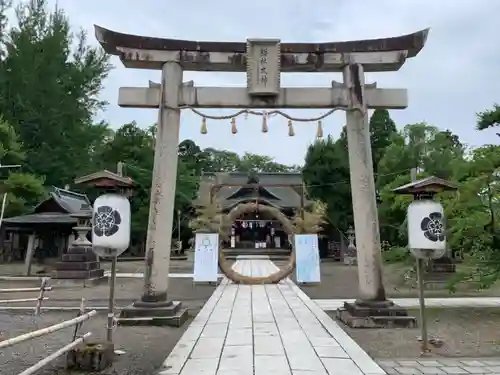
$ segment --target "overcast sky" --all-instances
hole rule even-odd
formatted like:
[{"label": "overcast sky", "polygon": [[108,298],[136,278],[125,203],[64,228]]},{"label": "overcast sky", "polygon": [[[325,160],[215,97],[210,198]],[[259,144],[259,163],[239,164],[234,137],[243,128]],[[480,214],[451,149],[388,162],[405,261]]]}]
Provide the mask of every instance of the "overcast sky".
[{"label": "overcast sky", "polygon": [[[430,27],[431,31],[425,47],[417,57],[409,60],[399,72],[369,74],[366,82],[378,81],[379,87],[408,88],[409,106],[406,110],[392,111],[391,116],[400,128],[407,124],[424,121],[442,129],[449,129],[460,136],[463,142],[475,146],[498,141],[494,130],[479,132],[475,130],[476,112],[492,107],[494,102],[500,102],[500,49],[498,25],[491,16],[500,14],[500,0],[254,0],[250,1],[208,0],[58,0],[59,5],[67,12],[74,27],[88,30],[91,43],[95,43],[93,24],[125,33],[183,39],[223,41],[244,41],[248,38],[278,38],[285,42],[324,42],[397,36]],[[292,164],[302,164],[307,146],[315,139],[316,123],[295,124],[296,137],[287,137],[287,120],[276,117],[270,120],[268,134],[260,133],[261,119],[237,119],[238,135],[231,135],[229,121],[208,121],[208,135],[200,135],[201,118],[185,110],[181,122],[181,139],[191,138],[202,147],[226,149],[240,153],[249,152],[270,155],[280,162]],[[101,116],[115,127],[133,120],[145,127],[155,122],[157,117],[156,110],[120,108],[116,105],[119,86],[146,86],[149,80],[159,81],[159,71],[143,71],[124,68],[117,57],[112,57],[115,68],[106,81],[102,97],[111,103]],[[227,73],[201,73],[185,72],[185,80],[194,80],[196,85],[227,86],[244,86],[245,74]],[[282,86],[329,86],[331,79],[342,80],[338,74],[283,74]],[[325,132],[337,137],[345,120],[345,115],[341,112],[323,120]],[[318,116],[322,111],[313,110],[287,111],[299,117]],[[222,114],[232,112],[220,109],[205,111],[211,114]]]}]

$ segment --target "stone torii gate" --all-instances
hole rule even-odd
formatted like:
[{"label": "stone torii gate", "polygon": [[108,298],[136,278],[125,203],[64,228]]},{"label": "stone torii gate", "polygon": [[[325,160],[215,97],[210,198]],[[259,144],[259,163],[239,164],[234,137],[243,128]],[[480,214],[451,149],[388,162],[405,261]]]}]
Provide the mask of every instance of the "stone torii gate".
[{"label": "stone torii gate", "polygon": [[[369,313],[394,306],[386,298],[383,283],[378,220],[367,109],[403,109],[407,107],[407,91],[403,89],[379,89],[376,84],[364,85],[364,72],[398,71],[408,58],[415,57],[423,47],[428,34],[426,30],[403,36],[380,39],[325,43],[282,43],[274,39],[250,39],[246,42],[205,42],[147,37],[120,33],[95,26],[95,36],[106,52],[118,56],[126,68],[160,70],[162,74],[160,84],[142,88],[120,87],[118,103],[121,107],[159,109],[146,253],[147,265],[144,294],[134,305],[122,312],[122,317],[131,319],[139,315],[144,320],[162,320],[166,322],[183,322],[185,315],[180,306],[172,303],[167,296],[170,255],[177,168],[177,150],[179,142],[180,113],[182,108],[305,108],[342,109],[346,111],[348,147],[354,216],[358,253],[359,299],[348,309],[354,316],[358,310],[365,316]],[[247,88],[199,87],[182,81],[184,70],[199,71],[247,72]],[[284,89],[280,84],[280,74],[288,72],[343,72],[344,83],[331,82],[330,86],[319,88],[301,87]]]}]

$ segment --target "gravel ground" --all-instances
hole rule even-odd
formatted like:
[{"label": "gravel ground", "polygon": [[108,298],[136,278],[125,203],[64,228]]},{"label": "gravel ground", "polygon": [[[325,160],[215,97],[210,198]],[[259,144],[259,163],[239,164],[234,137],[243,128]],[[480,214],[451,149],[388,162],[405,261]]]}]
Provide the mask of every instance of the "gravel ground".
[{"label": "gravel ground", "polygon": [[[187,260],[171,260],[170,265],[170,273],[189,273],[193,272],[193,268],[194,252],[187,252],[188,258]],[[0,276],[19,276],[24,275],[25,265],[24,267],[24,262],[16,262],[14,263],[10,263],[0,264]],[[128,273],[143,272],[145,264],[143,260],[138,259],[137,261],[118,261],[117,266],[117,272]],[[40,265],[33,262],[31,270],[33,276],[37,276],[37,273],[46,270],[52,270],[55,262],[57,262],[57,259],[49,259],[44,265]],[[106,270],[110,270],[111,266],[111,262],[105,260],[101,262],[101,267]]]},{"label": "gravel ground", "polygon": [[[298,286],[312,299],[320,299],[355,298],[358,296],[358,278],[356,266],[347,266],[342,263],[327,260],[322,262],[320,266],[321,274],[321,281],[319,284],[303,285]],[[402,285],[403,281],[402,275],[405,270],[399,265],[388,264],[384,266],[384,283],[387,295],[393,298],[414,297],[418,297],[418,289],[410,289]],[[491,296],[500,296],[500,286],[479,292],[474,290],[460,291],[450,296],[456,297]],[[447,289],[439,289],[437,290],[426,290],[426,297],[447,297],[451,295]],[[290,278],[295,282],[295,271]],[[275,262],[279,266],[284,262]]]},{"label": "gravel ground", "polygon": [[[115,332],[114,340],[117,349],[123,350],[127,353],[116,357],[113,366],[99,373],[103,375],[126,375],[153,374],[161,365],[189,325],[190,320],[181,328],[163,327],[118,327]],[[38,339],[30,341],[0,351],[0,374],[17,374],[26,369],[68,343],[72,340],[73,328],[68,328]],[[71,318],[75,314],[57,313],[43,313],[37,317],[28,315],[8,314],[0,313],[0,339],[16,336],[37,329],[43,328]],[[105,338],[106,314],[100,314],[83,325],[82,332],[93,332],[92,340]],[[71,373],[64,370],[64,356],[37,374],[42,375],[65,375]]]},{"label": "gravel ground", "polygon": [[[431,357],[437,357],[500,357],[500,333],[498,329],[500,325],[500,310],[487,308],[476,309],[470,308],[454,308],[452,309],[427,309],[427,320],[429,337],[436,337],[444,341],[444,345],[440,348],[431,347]],[[349,335],[365,350],[374,358],[411,358],[420,356],[420,343],[416,340],[420,335],[420,329],[353,329],[345,326],[340,323]],[[410,315],[419,316],[419,310],[409,310]],[[330,315],[334,319],[334,311]]]},{"label": "gravel ground", "polygon": [[[82,297],[85,298],[87,306],[107,306],[107,301],[109,294],[109,286],[105,283],[100,285],[82,288],[83,287],[56,287],[51,291],[45,293],[49,299],[43,302],[43,306],[78,306]],[[186,278],[169,278],[169,299],[186,302],[191,301],[203,304],[208,299],[215,289],[215,285],[193,284],[192,279]],[[117,279],[115,292],[116,304],[119,307],[126,306],[140,297],[143,289],[143,279]],[[9,299],[34,298],[38,296],[38,292],[28,292],[24,293],[0,293],[0,300],[5,299]],[[27,287],[25,282],[6,282],[0,284],[0,288],[16,288]],[[34,302],[10,304],[17,306],[35,306]]]},{"label": "gravel ground", "polygon": [[[125,350],[125,354],[117,357],[113,367],[102,372],[105,375],[117,374],[121,375],[152,374],[158,369],[189,325],[189,321],[180,328],[166,327],[118,327],[115,334],[115,342],[118,349]],[[69,328],[47,336],[20,344],[0,352],[0,374],[17,374],[71,341],[73,329]],[[75,316],[75,312],[64,312],[50,311],[35,317],[28,313],[0,313],[0,340],[22,334],[70,319]],[[181,301],[193,318],[215,290],[215,285],[198,285],[194,286],[191,279],[170,279],[169,288],[169,298]],[[105,306],[108,291],[107,284],[88,288],[66,288],[56,289],[49,294],[50,299],[44,302],[44,306],[78,306],[78,300],[83,295],[87,300],[87,306]],[[117,290],[117,306],[124,306],[138,298],[142,289],[142,279],[122,279]],[[99,339],[105,335],[106,315],[101,314],[84,324],[83,332],[92,331],[92,339]],[[62,359],[52,367],[48,367],[38,375],[69,374],[62,367]],[[8,297],[4,294],[0,298],[23,298],[19,292],[15,297],[11,292]],[[31,302],[23,305],[32,307],[35,303]],[[20,307],[24,304],[15,304]]]}]

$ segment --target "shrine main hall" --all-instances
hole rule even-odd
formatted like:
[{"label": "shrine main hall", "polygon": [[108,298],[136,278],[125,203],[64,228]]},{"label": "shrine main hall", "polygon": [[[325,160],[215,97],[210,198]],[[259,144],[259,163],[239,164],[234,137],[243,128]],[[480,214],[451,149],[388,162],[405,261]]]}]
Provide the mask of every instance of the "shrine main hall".
[{"label": "shrine main hall", "polygon": [[293,172],[278,173],[215,172],[217,173],[204,173],[201,179],[197,200],[195,204],[208,198],[218,203],[225,214],[240,204],[247,203],[257,203],[256,211],[239,216],[233,224],[231,230],[231,236],[227,247],[241,249],[256,248],[291,249],[289,236],[284,231],[281,223],[258,209],[258,205],[270,206],[278,209],[289,218],[293,217],[302,207],[306,207],[310,202],[307,197],[303,182],[302,174]]}]

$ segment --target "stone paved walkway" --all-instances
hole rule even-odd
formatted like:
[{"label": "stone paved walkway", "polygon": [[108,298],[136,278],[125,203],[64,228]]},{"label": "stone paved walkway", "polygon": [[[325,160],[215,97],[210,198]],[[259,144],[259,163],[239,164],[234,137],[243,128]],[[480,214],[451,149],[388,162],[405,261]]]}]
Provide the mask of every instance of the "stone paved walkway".
[{"label": "stone paved walkway", "polygon": [[[445,298],[426,298],[425,301],[426,307],[438,308],[469,307],[479,308],[484,307],[500,307],[500,297],[449,297]],[[354,299],[315,299],[314,302],[321,308],[326,311],[333,311],[343,306],[344,302],[354,302]],[[419,302],[418,298],[396,298],[391,300],[402,307],[411,308],[419,308]]]},{"label": "stone paved walkway", "polygon": [[486,375],[500,375],[500,358],[470,359],[428,359],[422,358],[420,359],[410,359],[382,360],[378,361],[379,365],[389,374],[395,374],[399,375],[404,374],[416,375],[427,374],[439,375],[446,374],[459,374],[463,375],[467,374]]},{"label": "stone paved walkway", "polygon": [[[329,317],[290,280],[283,281],[275,285],[236,285],[224,279],[192,323],[164,363],[160,375],[349,375],[382,375],[387,373],[374,361]],[[263,276],[275,271],[276,267],[271,261],[259,259],[246,259],[237,261],[234,266],[237,271],[246,275]]]}]

